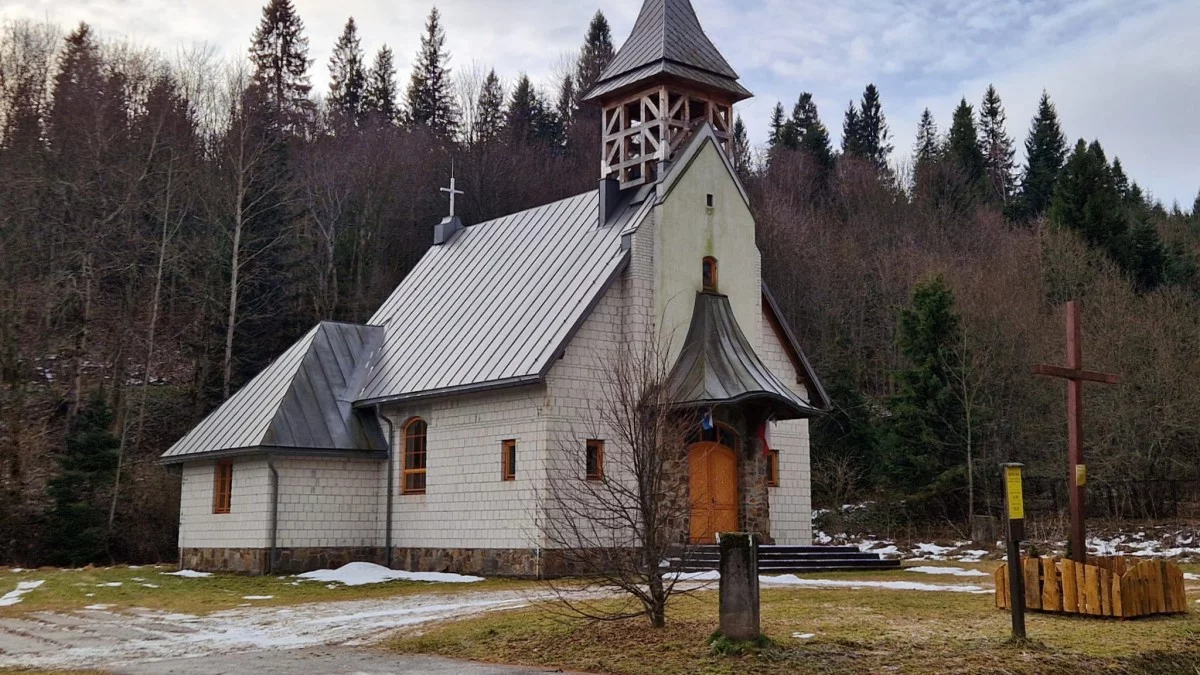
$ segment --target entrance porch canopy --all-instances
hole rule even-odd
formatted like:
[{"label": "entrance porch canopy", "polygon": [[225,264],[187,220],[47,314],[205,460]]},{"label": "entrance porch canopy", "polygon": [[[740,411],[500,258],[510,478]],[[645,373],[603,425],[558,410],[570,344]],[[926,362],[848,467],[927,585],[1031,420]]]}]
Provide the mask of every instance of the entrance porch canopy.
[{"label": "entrance porch canopy", "polygon": [[755,352],[736,320],[727,296],[710,292],[699,292],[697,296],[691,324],[679,357],[668,379],[668,385],[673,401],[678,405],[688,407],[746,404],[754,404],[763,408],[777,420],[809,418],[819,415],[821,410],[797,394],[766,366]]}]

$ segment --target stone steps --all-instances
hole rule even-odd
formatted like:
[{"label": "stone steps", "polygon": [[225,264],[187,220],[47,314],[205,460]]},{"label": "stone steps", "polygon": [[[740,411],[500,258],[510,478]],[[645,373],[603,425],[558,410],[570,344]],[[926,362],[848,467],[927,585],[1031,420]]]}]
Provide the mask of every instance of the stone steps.
[{"label": "stone steps", "polygon": [[[887,559],[878,554],[860,551],[854,547],[788,546],[764,545],[759,547],[758,562],[760,573],[773,573],[882,570],[900,569],[901,564],[899,559]],[[718,569],[720,557],[719,547],[712,545],[702,545],[689,550],[686,558],[674,557],[667,560],[672,571],[685,572],[711,571]]]}]

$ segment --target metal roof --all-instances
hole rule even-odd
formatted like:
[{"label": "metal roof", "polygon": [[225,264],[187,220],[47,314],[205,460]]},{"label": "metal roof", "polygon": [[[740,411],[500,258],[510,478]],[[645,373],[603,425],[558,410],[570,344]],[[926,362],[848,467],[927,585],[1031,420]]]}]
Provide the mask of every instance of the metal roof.
[{"label": "metal roof", "polygon": [[384,333],[382,327],[323,322],[311,330],[162,455],[165,462],[189,460],[201,455],[227,454],[231,451],[261,448],[366,452],[383,451],[387,446],[377,422],[352,410],[353,396],[361,385],[368,361],[381,345]]},{"label": "metal roof", "polygon": [[[646,0],[630,36],[601,76],[597,85],[585,98],[591,99],[661,72],[666,72],[730,92],[742,98],[749,97],[749,92],[736,82],[739,77],[706,35],[689,0]],[[619,79],[622,83],[616,87],[610,85]],[[675,68],[673,73],[667,66]]]},{"label": "metal roof", "polygon": [[756,400],[766,403],[780,419],[805,418],[817,415],[820,411],[795,393],[764,364],[755,352],[737,322],[727,296],[702,291],[697,297],[690,327],[678,360],[672,370],[668,383],[673,401],[681,405],[707,405],[732,404]]},{"label": "metal roof", "polygon": [[603,228],[599,223],[599,190],[463,229],[444,245],[432,247],[369,322],[386,327],[384,342],[378,358],[372,360],[366,382],[355,405],[359,406],[540,382],[558,354],[626,263],[628,253],[621,246],[621,234],[632,219],[645,217],[643,204],[630,203]]}]

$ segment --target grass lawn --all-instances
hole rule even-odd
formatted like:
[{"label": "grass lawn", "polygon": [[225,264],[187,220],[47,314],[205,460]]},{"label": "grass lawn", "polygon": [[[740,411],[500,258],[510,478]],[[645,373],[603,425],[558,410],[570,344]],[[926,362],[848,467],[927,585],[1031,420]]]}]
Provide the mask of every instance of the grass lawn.
[{"label": "grass lawn", "polygon": [[[300,581],[294,577],[254,577],[220,574],[204,578],[186,578],[162,574],[176,570],[173,566],[145,566],[84,569],[46,568],[16,572],[0,567],[0,596],[15,589],[20,581],[44,580],[44,584],[22,596],[21,603],[0,607],[0,617],[17,616],[36,611],[74,611],[93,605],[109,605],[112,611],[136,607],[194,614],[202,614],[250,604],[257,606],[287,605],[314,602],[365,599],[417,594],[469,592],[531,587],[531,582],[496,580],[462,584],[410,582],[400,581],[351,587],[312,581]],[[245,596],[273,596],[269,599],[245,600]],[[1,668],[0,675],[8,674]]]},{"label": "grass lawn", "polygon": [[[711,590],[677,602],[669,612],[668,628],[656,632],[640,619],[613,623],[583,623],[562,618],[558,611],[544,607],[494,614],[419,630],[394,639],[387,645],[398,652],[434,654],[485,661],[619,674],[680,673],[1079,673],[1200,673],[1200,605],[1189,616],[1131,621],[1096,620],[1029,614],[1027,622],[1031,645],[1009,645],[1010,615],[994,609],[992,594],[871,590],[762,589],[762,628],[776,645],[752,656],[730,657],[713,656],[705,642],[717,625],[717,597]],[[992,587],[988,577],[927,576],[909,572],[803,575],[819,578],[896,580]],[[1188,590],[1193,606],[1200,588],[1193,582]],[[995,563],[956,566],[992,570]],[[793,633],[816,635],[810,640],[792,638]]]}]

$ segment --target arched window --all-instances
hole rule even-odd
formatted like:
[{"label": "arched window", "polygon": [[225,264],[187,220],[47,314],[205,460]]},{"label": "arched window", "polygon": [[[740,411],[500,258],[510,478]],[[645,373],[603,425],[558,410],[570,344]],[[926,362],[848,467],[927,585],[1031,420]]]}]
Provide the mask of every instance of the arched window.
[{"label": "arched window", "polygon": [[704,292],[717,292],[718,288],[718,265],[717,260],[710,256],[703,259],[702,281],[703,285]]},{"label": "arched window", "polygon": [[413,418],[403,426],[404,460],[402,471],[402,494],[424,494],[426,490],[427,430],[427,423],[422,418]]}]

